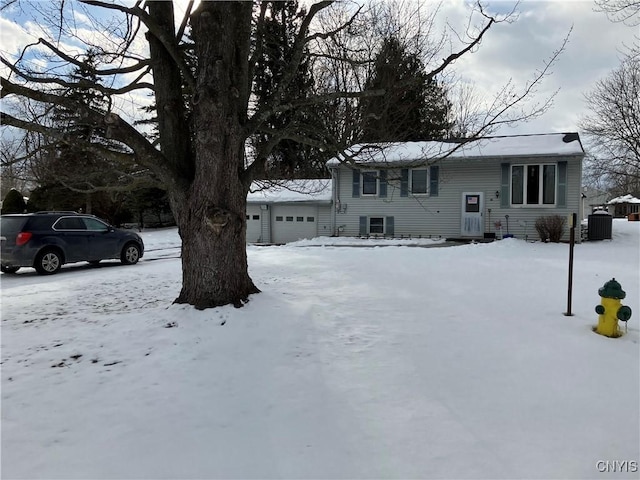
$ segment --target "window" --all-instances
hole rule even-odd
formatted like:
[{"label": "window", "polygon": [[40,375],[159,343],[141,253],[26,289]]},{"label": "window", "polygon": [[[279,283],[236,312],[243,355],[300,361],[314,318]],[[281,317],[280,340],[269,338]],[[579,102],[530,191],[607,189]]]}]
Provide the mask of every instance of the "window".
[{"label": "window", "polygon": [[314,222],[315,220],[316,219],[312,216],[308,217],[307,218],[307,222]]},{"label": "window", "polygon": [[62,217],[54,224],[53,229],[56,230],[78,230],[85,231],[86,229],[85,225],[81,218],[77,217]]},{"label": "window", "polygon": [[384,217],[371,217],[369,220],[369,233],[372,234],[384,234]]},{"label": "window", "polygon": [[555,205],[556,179],[556,165],[542,164],[536,165],[516,165],[512,166],[511,179],[511,203],[514,205]]},{"label": "window", "polygon": [[287,216],[286,219],[287,222],[293,222],[293,216]]},{"label": "window", "polygon": [[253,220],[259,220],[260,218],[260,216],[258,215],[253,215]]},{"label": "window", "polygon": [[246,215],[246,220],[249,220],[250,218],[250,216],[248,215]]},{"label": "window", "polygon": [[109,227],[104,223],[96,219],[92,218],[83,218],[83,220],[86,226],[86,229],[90,231],[94,231],[105,232],[109,230]]},{"label": "window", "polygon": [[411,169],[411,193],[414,195],[427,195],[428,180],[427,169]]},{"label": "window", "polygon": [[276,221],[281,221],[279,222],[283,221],[283,216],[276,216]]},{"label": "window", "polygon": [[298,216],[297,218],[296,216],[296,221],[299,222],[304,222],[304,217],[300,216]]},{"label": "window", "polygon": [[362,195],[377,195],[377,191],[378,175],[377,171],[367,171],[362,173]]}]

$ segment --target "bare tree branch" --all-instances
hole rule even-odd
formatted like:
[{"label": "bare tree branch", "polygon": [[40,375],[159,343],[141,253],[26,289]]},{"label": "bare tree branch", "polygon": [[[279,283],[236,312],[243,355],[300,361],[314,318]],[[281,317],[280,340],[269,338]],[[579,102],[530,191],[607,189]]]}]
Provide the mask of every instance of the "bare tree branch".
[{"label": "bare tree branch", "polygon": [[132,15],[140,19],[147,27],[150,33],[154,35],[159,40],[169,53],[174,62],[179,68],[186,83],[193,89],[195,89],[195,79],[178,47],[178,40],[173,36],[168,34],[149,14],[139,7],[128,8],[120,5],[103,2],[99,0],[79,0],[83,3],[94,6],[98,6],[109,9],[116,10]]}]

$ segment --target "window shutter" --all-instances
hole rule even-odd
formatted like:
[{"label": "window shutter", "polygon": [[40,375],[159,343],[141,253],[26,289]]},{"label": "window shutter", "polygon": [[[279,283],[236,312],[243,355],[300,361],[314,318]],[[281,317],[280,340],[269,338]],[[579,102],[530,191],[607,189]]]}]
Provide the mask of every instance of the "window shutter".
[{"label": "window shutter", "polygon": [[393,216],[389,216],[385,218],[385,223],[386,229],[385,234],[388,235],[393,236],[394,234],[394,218]]},{"label": "window shutter", "polygon": [[558,161],[558,171],[557,190],[556,207],[567,207],[567,161]]},{"label": "window shutter", "polygon": [[387,171],[385,170],[380,170],[379,173],[380,184],[379,193],[379,197],[383,198],[387,197]]},{"label": "window shutter", "polygon": [[359,219],[359,235],[363,236],[367,234],[367,217],[365,216],[360,216]]},{"label": "window shutter", "polygon": [[510,163],[501,163],[501,190],[500,192],[501,208],[508,208],[510,204]]},{"label": "window shutter", "polygon": [[352,197],[359,197],[360,195],[360,172],[357,168],[352,170],[353,176],[353,180]]},{"label": "window shutter", "polygon": [[408,179],[409,173],[408,169],[402,169],[401,171],[401,175],[400,196],[402,197],[408,197]]},{"label": "window shutter", "polygon": [[439,166],[431,166],[429,174],[429,196],[438,196],[439,176]]}]

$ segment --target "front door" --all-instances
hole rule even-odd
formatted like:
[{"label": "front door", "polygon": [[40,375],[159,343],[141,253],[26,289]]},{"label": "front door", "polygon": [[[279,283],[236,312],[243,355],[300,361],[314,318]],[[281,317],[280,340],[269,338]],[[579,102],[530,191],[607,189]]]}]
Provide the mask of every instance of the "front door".
[{"label": "front door", "polygon": [[482,192],[464,192],[462,195],[461,231],[461,236],[466,237],[483,237],[484,233],[483,219],[484,203],[484,196]]}]

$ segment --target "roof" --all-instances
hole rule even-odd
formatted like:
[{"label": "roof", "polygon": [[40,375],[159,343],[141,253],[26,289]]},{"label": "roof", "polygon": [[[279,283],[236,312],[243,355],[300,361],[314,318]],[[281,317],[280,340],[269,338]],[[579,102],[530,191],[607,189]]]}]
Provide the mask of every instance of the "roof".
[{"label": "roof", "polygon": [[613,204],[620,204],[624,203],[635,204],[640,204],[640,199],[637,198],[629,194],[626,195],[617,197],[606,203],[610,205]]},{"label": "roof", "polygon": [[584,150],[577,133],[557,133],[555,134],[543,134],[485,137],[464,142],[439,142],[433,141],[378,144],[361,144],[350,147],[345,153],[333,158],[327,162],[327,166],[336,166],[353,158],[357,164],[405,164],[444,158],[471,159],[542,156],[584,156]]},{"label": "roof", "polygon": [[331,183],[331,179],[303,179],[297,180],[276,181],[277,183],[254,182],[251,184],[250,191],[247,197],[248,203],[277,203],[300,202],[330,202],[332,198]]}]

